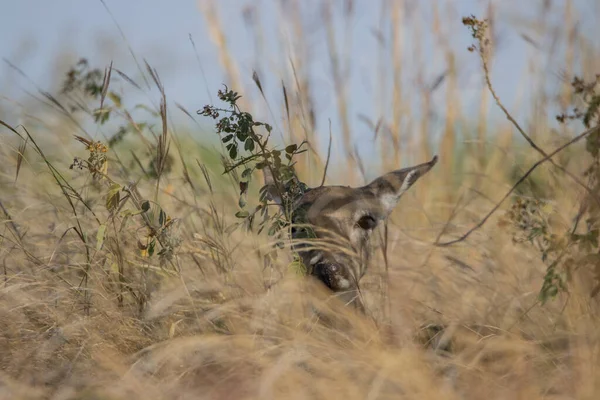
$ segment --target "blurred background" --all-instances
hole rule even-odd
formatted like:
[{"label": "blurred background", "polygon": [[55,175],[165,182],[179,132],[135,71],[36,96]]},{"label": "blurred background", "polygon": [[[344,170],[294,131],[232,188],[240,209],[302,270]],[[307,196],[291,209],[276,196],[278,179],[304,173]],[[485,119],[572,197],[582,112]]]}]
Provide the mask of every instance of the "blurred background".
[{"label": "blurred background", "polygon": [[[143,398],[267,398],[422,399],[597,399],[600,392],[600,256],[600,135],[594,134],[564,150],[513,187],[535,162],[599,121],[600,1],[596,0],[22,0],[4,0],[0,9],[0,390],[0,399]],[[372,236],[374,260],[361,284],[369,315],[355,315],[311,280],[299,279],[290,250],[278,248],[268,234],[240,229],[240,174],[223,174],[225,148],[215,130],[215,120],[197,114],[206,105],[224,106],[216,94],[224,85],[242,94],[239,107],[273,126],[272,143],[280,147],[307,140],[309,151],[297,156],[296,172],[306,184],[361,185],[382,173],[439,157],[439,163],[406,194],[389,218]],[[423,327],[451,327],[443,337],[461,342],[449,354],[432,353],[418,340]],[[462,20],[471,15],[488,21],[487,77],[478,52],[468,50],[476,42]],[[246,210],[256,207],[261,180],[256,175],[249,185]],[[556,115],[572,113],[576,107],[593,115],[585,124],[580,117],[560,124]],[[84,168],[87,161],[106,173]]]},{"label": "blurred background", "polygon": [[[273,120],[277,128],[299,134],[302,129],[310,131],[315,146],[322,152],[326,150],[331,121],[334,160],[344,159],[355,152],[366,161],[381,157],[394,166],[417,162],[425,157],[422,137],[428,137],[428,152],[438,152],[443,142],[445,147],[474,142],[485,148],[505,119],[484,87],[479,57],[467,50],[473,39],[461,22],[463,16],[473,15],[489,18],[494,39],[490,73],[498,95],[522,124],[533,124],[543,113],[550,127],[554,127],[552,111],[561,110],[571,74],[590,72],[597,61],[593,58],[598,45],[600,6],[595,0],[543,0],[530,2],[477,0],[288,1],[182,0],[176,4],[158,0],[138,1],[45,1],[25,0],[4,5],[4,23],[0,26],[1,84],[0,117],[17,124],[36,112],[50,111],[34,98],[38,89],[53,93],[59,91],[65,72],[80,58],[87,58],[94,67],[104,68],[110,64],[137,80],[145,59],[159,73],[171,105],[176,102],[192,112],[213,101],[215,92],[225,84],[242,93],[254,112]],[[283,84],[303,105],[296,125],[282,126]],[[261,96],[251,77],[256,70],[271,107]],[[180,124],[189,124],[189,119],[176,108],[171,117]],[[144,97],[139,91],[129,91],[127,100],[134,103]],[[197,136],[207,135],[191,125]]]}]

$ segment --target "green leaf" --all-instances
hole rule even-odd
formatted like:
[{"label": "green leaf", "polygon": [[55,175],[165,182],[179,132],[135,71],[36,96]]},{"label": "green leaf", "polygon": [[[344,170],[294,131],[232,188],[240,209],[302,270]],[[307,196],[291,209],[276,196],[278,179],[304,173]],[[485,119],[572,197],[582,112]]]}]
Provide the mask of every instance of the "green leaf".
[{"label": "green leaf", "polygon": [[264,202],[262,201],[266,202],[266,198],[268,194],[268,191],[264,191],[259,194],[259,201]]},{"label": "green leaf", "polygon": [[247,231],[252,231],[253,229],[254,219],[255,215],[253,214],[252,214],[245,220],[246,224],[246,227]]},{"label": "green leaf", "polygon": [[225,143],[229,142],[233,137],[233,134],[229,134],[222,138],[222,142]]},{"label": "green leaf", "polygon": [[240,223],[234,223],[226,228],[224,232],[226,233],[224,234],[230,234],[234,232],[240,225]]},{"label": "green leaf", "polygon": [[155,240],[153,240],[149,243],[148,248],[148,254],[150,257],[154,254],[155,250],[155,244],[156,244]]},{"label": "green leaf", "polygon": [[235,216],[238,218],[244,218],[248,217],[249,213],[247,210],[243,210],[236,212]]},{"label": "green leaf", "polygon": [[238,154],[238,151],[237,146],[232,146],[229,150],[229,155],[231,159],[236,159]]},{"label": "green leaf", "polygon": [[120,96],[114,92],[110,91],[108,94],[108,96],[113,102],[117,108],[121,108],[122,102],[122,100]]},{"label": "green leaf", "polygon": [[292,145],[288,145],[285,149],[286,153],[291,154],[295,152],[297,150],[298,146],[295,144],[290,144]]},{"label": "green leaf", "polygon": [[282,166],[281,158],[280,158],[279,154],[274,154],[273,157],[273,164],[275,168],[275,169],[279,170]]},{"label": "green leaf", "polygon": [[291,263],[290,263],[288,267],[291,272],[298,276],[306,276],[307,274],[307,268],[299,258],[297,258]]},{"label": "green leaf", "polygon": [[103,244],[106,230],[107,226],[104,224],[103,224],[99,226],[98,231],[96,237],[97,241],[96,245],[96,249],[98,252],[101,248]]},{"label": "green leaf", "polygon": [[279,228],[278,224],[277,223],[273,223],[269,229],[268,232],[268,236],[272,236],[276,233]]},{"label": "green leaf", "polygon": [[159,222],[160,226],[162,226],[166,223],[167,217],[166,213],[161,209],[159,215]]},{"label": "green leaf", "polygon": [[251,175],[252,171],[249,167],[242,172],[241,177],[243,179],[248,179]]},{"label": "green leaf", "polygon": [[118,206],[120,199],[120,194],[121,186],[118,184],[113,184],[109,189],[107,194],[106,203],[106,208],[110,211],[114,210]]},{"label": "green leaf", "polygon": [[[267,203],[265,199],[264,201],[262,201],[259,207],[261,207],[260,210],[260,215],[266,217],[264,218],[268,218],[268,216],[267,211],[268,213],[267,207]],[[257,210],[258,212],[258,208],[257,206]]]},{"label": "green leaf", "polygon": [[157,112],[146,105],[144,104],[138,104],[133,108],[138,109],[142,109],[146,111],[155,117],[158,117],[159,115]]},{"label": "green leaf", "polygon": [[131,210],[127,210],[129,209],[125,210],[121,213],[121,216],[123,219],[120,225],[119,231],[123,231],[127,226],[127,224],[130,218],[134,215]]},{"label": "green leaf", "polygon": [[253,139],[251,138],[247,138],[245,142],[245,150],[250,152],[254,151],[255,147],[255,144]]}]

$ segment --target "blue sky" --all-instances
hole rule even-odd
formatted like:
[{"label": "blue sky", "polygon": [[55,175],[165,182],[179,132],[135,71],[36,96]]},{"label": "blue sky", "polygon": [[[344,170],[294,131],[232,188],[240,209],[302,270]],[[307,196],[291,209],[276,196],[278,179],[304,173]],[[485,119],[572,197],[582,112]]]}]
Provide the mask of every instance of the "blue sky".
[{"label": "blue sky", "polygon": [[[3,22],[0,26],[0,57],[18,65],[38,86],[51,91],[57,89],[56,68],[65,68],[56,59],[60,51],[67,51],[74,59],[80,56],[88,58],[97,66],[104,67],[110,62],[133,75],[136,71],[131,56],[112,19],[100,0],[12,0],[3,6]],[[170,100],[178,102],[192,112],[211,101],[207,93],[215,94],[225,80],[215,47],[208,34],[207,25],[196,0],[104,0],[137,56],[146,59],[158,70]],[[425,46],[420,50],[426,61],[425,79],[431,81],[444,70],[444,64],[439,53],[428,52],[431,37],[413,30],[419,20],[425,33],[431,29],[433,18],[431,11],[434,1],[440,7],[442,24],[452,24],[441,28],[449,33],[449,44],[457,56],[462,111],[477,110],[481,83],[479,63],[474,55],[466,51],[470,38],[467,31],[460,23],[460,17],[469,14],[483,15],[488,0],[422,0],[417,12],[406,18],[416,19],[403,26],[406,50],[403,61],[410,70],[413,54],[411,47],[416,35],[423,35]],[[272,107],[281,105],[281,91],[276,74],[270,79],[272,71],[285,70],[289,56],[280,44],[293,39],[292,29],[282,29],[275,23],[280,11],[280,0],[261,0],[255,1],[219,0],[219,13],[228,26],[228,41],[238,66],[245,90],[255,90],[251,97],[259,102],[251,77],[256,64],[256,50],[252,34],[243,22],[243,11],[253,5],[259,10],[266,43],[263,51],[266,69],[264,82]],[[376,85],[378,76],[377,45],[373,32],[379,27],[381,0],[364,1],[354,1],[355,12],[351,25],[352,39],[351,68],[348,89],[353,136],[361,150],[367,152],[372,143],[366,128],[357,117],[360,112],[375,120],[382,114],[388,115],[392,111],[378,109]],[[536,36],[526,28],[516,30],[512,24],[518,16],[536,16],[542,0],[515,1],[504,0],[494,2],[499,4],[497,32],[502,36],[497,59],[493,66],[493,78],[499,93],[508,105],[514,106],[517,116],[524,116],[528,85],[527,66],[531,60],[546,57],[543,51],[537,50],[522,39],[521,33]],[[319,22],[321,0],[306,0],[308,40],[315,58],[310,70],[317,107],[317,129],[323,138],[327,136],[329,118],[335,133],[340,131],[324,29]],[[9,107],[6,99],[17,100],[27,97],[26,91],[34,91],[32,85],[3,62],[0,66],[0,106]],[[592,37],[600,32],[594,21],[600,7],[592,0],[577,0],[575,4],[576,18]],[[340,11],[333,15],[336,20],[338,43],[342,42],[344,27]],[[562,1],[554,1],[554,22],[560,22]],[[544,72],[550,76],[560,74],[561,66],[548,66]],[[194,40],[205,77],[201,73],[196,56],[189,39],[190,34]],[[440,89],[433,100],[443,108],[444,92]],[[415,71],[407,73],[407,91],[414,83]],[[435,137],[442,126],[433,126],[431,134]],[[497,111],[491,106],[491,115],[499,118]],[[415,1],[403,0],[409,7]],[[173,108],[173,115],[184,117]],[[261,117],[270,118],[267,112]]]}]

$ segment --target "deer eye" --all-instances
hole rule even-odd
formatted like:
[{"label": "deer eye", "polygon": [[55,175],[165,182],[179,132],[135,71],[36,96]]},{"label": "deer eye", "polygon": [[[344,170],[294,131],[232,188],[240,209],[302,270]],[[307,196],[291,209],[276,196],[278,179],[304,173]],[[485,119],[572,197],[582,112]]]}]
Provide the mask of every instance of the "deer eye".
[{"label": "deer eye", "polygon": [[370,230],[374,229],[377,224],[377,222],[373,216],[369,215],[364,215],[357,221],[356,225],[362,229],[366,230]]}]

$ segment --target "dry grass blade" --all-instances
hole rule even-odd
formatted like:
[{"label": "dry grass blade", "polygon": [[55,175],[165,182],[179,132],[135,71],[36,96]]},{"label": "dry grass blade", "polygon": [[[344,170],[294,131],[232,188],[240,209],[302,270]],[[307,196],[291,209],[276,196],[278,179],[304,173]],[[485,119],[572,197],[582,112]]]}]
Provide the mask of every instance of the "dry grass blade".
[{"label": "dry grass blade", "polygon": [[213,102],[212,95],[212,93],[210,92],[208,83],[204,69],[197,50],[196,45],[191,34],[189,34],[189,39],[195,54],[196,58],[205,86],[207,93],[207,95],[211,102]]},{"label": "dry grass blade", "polygon": [[69,111],[65,108],[63,104],[56,99],[53,95],[45,91],[40,91],[41,94],[53,104],[57,107],[58,107],[61,112],[65,115],[70,115]]},{"label": "dry grass blade", "polygon": [[51,108],[58,107],[60,113],[68,118],[71,122],[75,124],[80,131],[87,134],[84,128],[76,118],[66,109],[62,103],[57,100],[54,96],[46,91],[41,89],[39,85],[37,84],[22,70],[8,60],[4,58],[2,59],[10,68],[14,70],[36,88],[36,89],[43,97],[49,101],[49,103],[40,98],[32,93],[25,91],[29,96]]},{"label": "dry grass blade", "polygon": [[[79,193],[67,182],[63,176],[52,164],[27,130],[27,129],[23,127],[27,135],[27,139],[31,141],[36,151],[42,158],[49,169],[55,182],[58,184],[64,196],[67,200],[75,216],[77,216],[77,211],[72,199],[74,199],[83,204],[86,209],[88,209],[99,224],[99,221],[93,210],[89,206],[83,199]],[[4,126],[23,140],[25,140],[24,136],[20,134],[17,130],[2,120],[0,120],[0,125]],[[79,233],[83,235],[79,221],[78,219]]]},{"label": "dry grass blade", "polygon": [[141,128],[131,115],[128,110],[124,110],[124,115],[133,128],[133,132],[138,134],[138,137],[145,146],[148,151],[151,151],[152,147],[151,143],[144,135]]},{"label": "dry grass blade", "polygon": [[149,177],[150,175],[149,173],[144,166],[144,164],[140,159],[134,150],[130,150],[130,154],[135,163],[140,169],[143,172],[144,176]]},{"label": "dry grass blade", "polygon": [[365,167],[358,149],[358,145],[356,143],[353,147],[353,152],[351,156],[356,164],[362,177],[363,181],[367,181],[367,175]]},{"label": "dry grass blade", "polygon": [[281,83],[283,96],[284,98],[284,106],[286,113],[287,119],[289,125],[291,123],[290,114],[290,109],[288,97],[286,87],[283,81]]},{"label": "dry grass blade", "polygon": [[208,187],[211,194],[214,194],[213,186],[210,177],[208,170],[204,164],[201,164],[199,160],[196,160],[198,165],[199,166],[204,178],[205,182],[206,182]]},{"label": "dry grass blade", "polygon": [[257,72],[253,70],[252,79],[258,88],[261,94],[266,101],[266,98]]},{"label": "dry grass blade", "polygon": [[[263,90],[263,86],[261,82],[257,72],[253,70],[252,79],[253,81],[259,90],[263,99],[265,102],[267,106],[273,120],[277,120],[272,110]],[[279,129],[278,124],[275,124],[275,126],[280,133],[281,135],[282,140],[285,140],[282,133],[280,127]]]},{"label": "dry grass blade", "polygon": [[[208,32],[216,47],[219,55],[219,60],[227,76],[227,80],[228,86],[238,88],[243,87],[240,80],[238,69],[231,54],[227,41],[225,32],[218,14],[218,5],[216,1],[212,0],[199,0],[198,4],[207,23]],[[240,103],[243,107],[247,106],[243,97]]]},{"label": "dry grass blade", "polygon": [[[600,171],[600,133],[576,129],[569,111],[588,102],[571,85],[574,72],[591,85],[600,61],[594,33],[593,0],[543,1],[541,7],[493,0],[484,6],[493,21],[496,38],[508,31],[522,35],[494,55],[496,88],[477,77],[482,65],[464,49],[457,1],[310,2],[269,0],[238,2],[198,0],[204,32],[189,34],[188,51],[154,41],[148,54],[137,55],[123,33],[140,26],[118,26],[125,16],[106,0],[99,0],[117,39],[98,37],[97,68],[84,59],[63,73],[72,51],[59,52],[41,75],[52,79],[39,86],[23,73],[36,66],[6,67],[7,92],[0,101],[0,241],[0,399],[241,399],[373,399],[466,400],[599,398],[600,374],[597,346],[600,341],[599,209],[569,173],[598,193]],[[407,170],[384,174],[422,160],[435,160],[436,153],[442,162],[405,194],[417,175]],[[178,62],[150,66],[155,54],[169,54],[169,60],[197,61],[196,75]],[[540,287],[564,279],[564,286],[544,304]],[[176,12],[157,20],[158,26],[185,25]],[[490,90],[516,94],[495,109]],[[14,59],[27,64],[27,46],[16,41]],[[515,136],[520,127],[502,113],[514,107],[513,121],[526,121],[532,128]],[[335,283],[336,273],[348,266],[352,274]],[[97,159],[106,161],[99,175],[90,175]],[[241,103],[212,104],[241,94]],[[261,179],[270,176],[279,183],[274,191]],[[344,305],[362,302],[364,314]],[[228,118],[237,104],[243,118]],[[554,120],[557,109],[569,121]],[[332,149],[335,134],[341,149]],[[168,87],[185,92],[165,94]],[[389,210],[399,192],[398,207]],[[96,129],[92,137],[82,127]]]},{"label": "dry grass blade", "polygon": [[112,61],[111,63],[111,68],[122,78],[131,85],[137,89],[141,91],[142,90],[141,86],[136,83],[135,81],[122,71],[116,68],[112,68]]},{"label": "dry grass blade", "polygon": [[104,109],[104,103],[106,96],[107,95],[109,86],[110,86],[112,69],[113,62],[111,61],[109,67],[105,69],[103,79],[100,101],[100,109]]},{"label": "dry grass blade", "polygon": [[178,139],[177,135],[173,135],[172,137],[175,143],[179,156],[180,161],[183,168],[183,177],[190,187],[193,191],[197,190],[190,176],[185,156],[184,151],[179,140]]},{"label": "dry grass blade", "polygon": [[176,107],[179,109],[187,116],[198,125],[199,125],[198,122],[190,112],[182,105],[178,103],[175,103]]},{"label": "dry grass blade", "polygon": [[160,112],[162,124],[162,130],[161,134],[158,139],[158,143],[156,156],[157,164],[157,172],[159,176],[161,176],[165,166],[170,147],[170,143],[168,139],[167,116],[167,111],[166,100],[163,94],[160,106]]},{"label": "dry grass blade", "polygon": [[331,121],[329,121],[329,140],[328,147],[327,156],[323,172],[322,180],[321,181],[320,186],[324,186],[327,174],[327,172],[330,160],[331,153],[332,139],[331,125]]},{"label": "dry grass blade", "polygon": [[[336,39],[334,25],[332,22],[332,15],[331,4],[325,2],[322,6],[322,16],[324,24],[326,27],[326,40],[331,68],[331,74],[335,89],[338,113],[341,124],[341,130],[345,152],[349,163],[352,159],[352,142],[351,131],[349,121],[345,81],[345,75],[342,70],[341,66],[340,53],[336,45]],[[351,166],[348,162],[349,173],[351,173]]]},{"label": "dry grass blade", "polygon": [[16,166],[15,178],[15,182],[16,184],[19,174],[19,173],[25,153],[27,144],[27,143],[29,139],[28,137],[24,139],[26,140],[22,140],[20,145],[19,146],[17,155]]},{"label": "dry grass blade", "polygon": [[6,208],[2,202],[1,200],[0,203],[0,208],[3,212],[7,222],[11,228],[15,236],[16,240],[20,243],[22,236],[20,232],[19,228],[16,224]]},{"label": "dry grass blade", "polygon": [[144,61],[147,72],[149,73],[154,82],[156,86],[159,90],[162,96],[163,95],[164,97],[164,88],[156,70],[150,66],[150,65],[145,59]]},{"label": "dry grass blade", "polygon": [[136,56],[123,31],[121,27],[107,5],[104,0],[100,0],[101,4],[102,4],[112,20],[119,32],[123,40],[126,44],[130,53],[148,88],[150,88],[150,85],[146,77],[143,72],[143,70],[140,65]]}]

